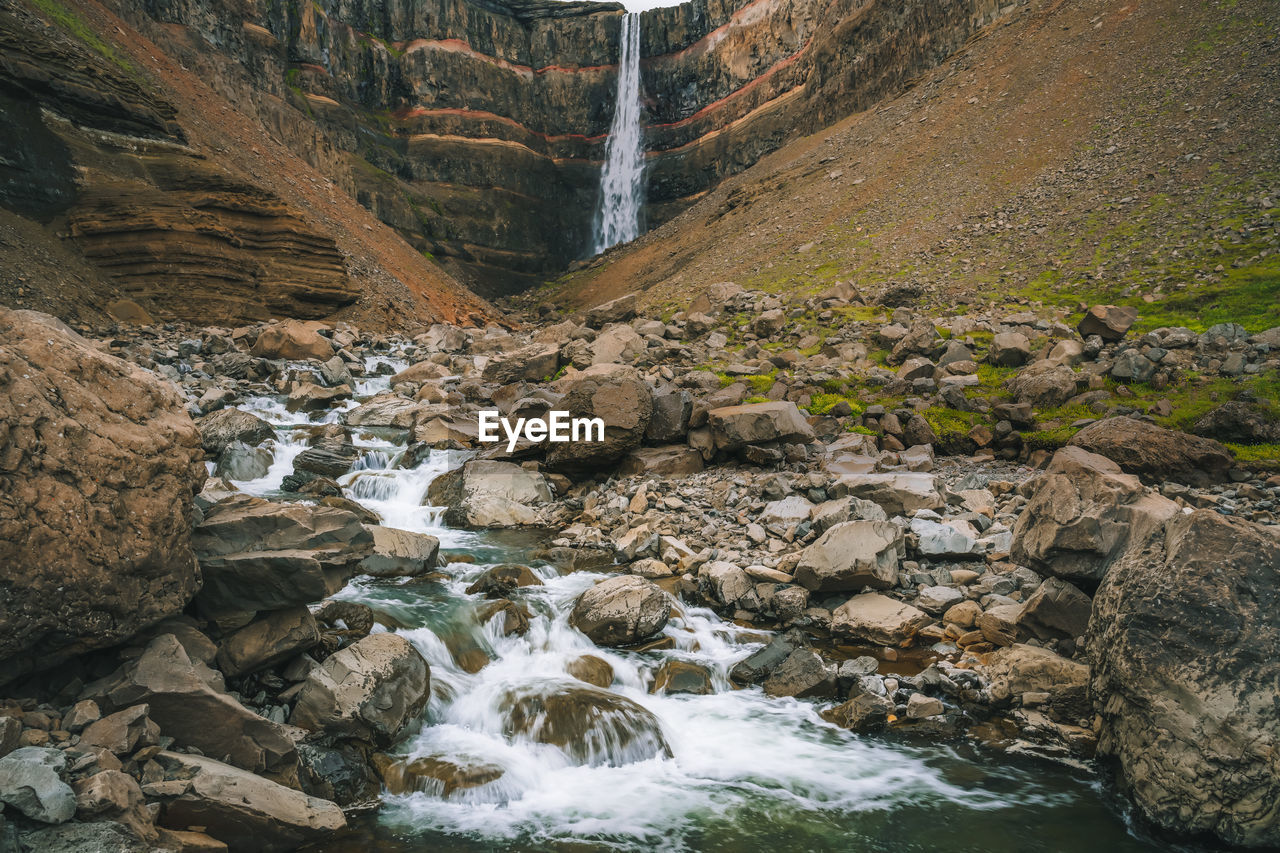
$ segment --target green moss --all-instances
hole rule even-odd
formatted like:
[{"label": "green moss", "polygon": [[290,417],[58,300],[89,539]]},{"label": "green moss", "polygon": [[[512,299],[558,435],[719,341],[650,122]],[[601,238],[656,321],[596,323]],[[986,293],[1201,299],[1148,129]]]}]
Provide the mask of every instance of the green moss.
[{"label": "green moss", "polygon": [[1280,470],[1280,443],[1271,443],[1251,445],[1245,445],[1227,442],[1226,446],[1235,454],[1238,461],[1252,466],[1269,470]]},{"label": "green moss", "polygon": [[136,81],[142,82],[142,78],[137,68],[111,45],[98,36],[83,18],[57,0],[29,0],[30,4],[68,34],[90,48]]},{"label": "green moss", "polygon": [[1063,426],[1058,428],[1023,432],[1021,434],[1024,445],[1030,450],[1055,450],[1066,445],[1075,434],[1079,432],[1079,428],[1068,426]]},{"label": "green moss", "polygon": [[811,415],[825,415],[840,402],[847,402],[855,415],[860,414],[865,410],[860,400],[838,393],[820,393],[812,396],[808,410]]},{"label": "green moss", "polygon": [[745,398],[744,403],[749,404],[753,404],[769,402],[768,398],[756,395]]},{"label": "green moss", "polygon": [[939,439],[944,442],[948,440],[965,436],[975,425],[981,421],[982,416],[976,413],[960,411],[942,407],[931,407],[923,410],[922,415]]}]

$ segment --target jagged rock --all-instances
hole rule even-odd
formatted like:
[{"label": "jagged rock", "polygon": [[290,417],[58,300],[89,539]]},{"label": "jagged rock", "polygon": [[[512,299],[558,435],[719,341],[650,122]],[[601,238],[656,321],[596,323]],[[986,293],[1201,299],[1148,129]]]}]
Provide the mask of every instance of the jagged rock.
[{"label": "jagged rock", "polygon": [[646,352],[647,345],[644,339],[628,326],[616,325],[602,332],[589,343],[581,342],[585,351],[575,360],[579,367],[607,364],[630,364]]},{"label": "jagged rock", "polygon": [[293,736],[288,729],[246,709],[225,692],[220,674],[191,659],[175,636],[168,634],[153,639],[140,656],[105,678],[86,687],[84,696],[94,699],[105,712],[146,704],[149,718],[180,746],[193,746],[210,755],[226,756],[235,765],[292,784],[296,782],[296,755]]},{"label": "jagged rock", "polygon": [[559,348],[536,343],[492,359],[485,367],[482,373],[483,380],[503,385],[526,380],[531,381],[541,381],[555,374],[559,366]]},{"label": "jagged rock", "polygon": [[329,339],[319,334],[319,329],[324,328],[324,324],[292,320],[288,320],[263,327],[251,350],[251,354],[258,357],[272,359],[326,361],[334,355],[333,344]]},{"label": "jagged rock", "polygon": [[711,561],[702,566],[699,572],[699,584],[705,597],[723,606],[731,606],[753,589],[754,584],[742,569],[731,563],[720,561]]},{"label": "jagged rock", "polygon": [[578,598],[570,617],[570,625],[586,634],[597,645],[616,646],[638,642],[656,635],[667,624],[670,608],[666,595],[656,584],[636,576],[620,576],[602,581],[586,591]]},{"label": "jagged rock", "polygon": [[785,498],[767,503],[759,517],[759,522],[767,526],[774,526],[783,530],[807,520],[815,506],[803,496],[793,495]]},{"label": "jagged rock", "polygon": [[1089,682],[1089,667],[1061,656],[1049,650],[1022,644],[1011,644],[992,653],[983,669],[989,684],[989,689],[992,699],[997,702],[1004,702],[1029,692],[1055,694],[1067,692],[1083,693]]},{"label": "jagged rock", "polygon": [[413,645],[396,633],[381,633],[368,636],[332,655],[312,670],[299,694],[289,722],[305,729],[360,740],[381,748],[389,746],[405,727],[417,719],[429,697],[429,669],[426,661]]},{"label": "jagged rock", "polygon": [[252,447],[237,441],[227,445],[219,457],[214,475],[227,480],[246,481],[254,480],[266,475],[273,460],[273,454],[265,448]]},{"label": "jagged rock", "polygon": [[1200,418],[1191,429],[1197,435],[1221,441],[1228,441],[1247,444],[1280,442],[1280,422],[1264,406],[1237,400],[1225,403]]},{"label": "jagged rock", "polygon": [[802,638],[793,633],[775,635],[765,647],[754,652],[746,658],[734,665],[730,671],[731,680],[739,684],[755,684],[761,682],[796,650],[805,646]]},{"label": "jagged rock", "polygon": [[175,829],[200,826],[210,835],[237,851],[289,851],[308,842],[321,840],[344,828],[346,821],[341,809],[333,803],[313,797],[242,770],[208,758],[165,751],[158,754],[155,760],[176,778],[190,778],[190,785],[184,793],[166,804],[160,819],[162,825]]},{"label": "jagged rock", "polygon": [[274,437],[274,430],[268,422],[248,412],[235,408],[223,408],[201,418],[196,423],[204,450],[211,455],[220,455],[230,445],[237,442],[249,446],[254,447]]},{"label": "jagged rock", "polygon": [[104,819],[112,820],[129,828],[141,839],[154,839],[156,834],[151,816],[146,808],[144,795],[137,781],[131,776],[119,770],[107,769],[76,781],[74,788],[76,796],[77,817],[83,820]]},{"label": "jagged rock", "polygon": [[883,589],[897,584],[898,563],[906,553],[902,529],[892,523],[876,521],[847,521],[831,527],[817,540],[802,551],[794,572],[795,582],[812,592],[834,592],[868,588]]},{"label": "jagged rock", "polygon": [[1147,422],[1127,417],[1114,417],[1093,423],[1076,433],[1068,444],[1108,458],[1115,462],[1127,473],[1135,474],[1150,482],[1157,483],[1170,479],[1196,486],[1203,486],[1225,481],[1234,460],[1233,453],[1217,441],[1163,428]]},{"label": "jagged rock", "polygon": [[733,450],[748,445],[777,441],[798,442],[808,442],[814,439],[814,432],[793,402],[780,401],[749,404],[712,409],[707,413],[708,421],[716,447],[722,450]]},{"label": "jagged rock", "polygon": [[218,668],[227,676],[234,677],[270,667],[312,647],[319,642],[320,636],[313,616],[306,606],[300,605],[295,607],[267,613],[227,637],[220,645],[217,656]]},{"label": "jagged rock", "polygon": [[687,431],[692,411],[692,397],[686,390],[667,387],[655,392],[651,417],[646,430],[646,439],[654,443],[663,444],[679,441]]},{"label": "jagged rock", "polygon": [[447,507],[443,519],[449,524],[470,529],[535,524],[538,516],[531,506],[551,501],[551,491],[542,474],[525,469],[515,463],[472,459],[459,468],[437,477],[428,487],[427,500],[431,505]]},{"label": "jagged rock", "polygon": [[1087,637],[1093,668],[1091,689],[1102,724],[1097,752],[1117,761],[1121,785],[1153,823],[1185,835],[1212,834],[1233,845],[1272,849],[1280,844],[1280,777],[1276,764],[1280,749],[1280,708],[1274,700],[1280,685],[1280,599],[1276,579],[1280,573],[1280,539],[1272,529],[1202,510],[1171,520],[1165,536],[1154,540],[1146,550],[1133,550],[1107,575],[1098,591]]},{"label": "jagged rock", "polygon": [[[986,549],[983,543],[978,541],[976,533],[966,522],[939,522],[924,518],[913,518],[909,527],[917,538],[917,551],[923,555],[933,557],[969,557],[982,555]],[[961,528],[969,528],[968,532]]]},{"label": "jagged rock", "polygon": [[1095,305],[1088,310],[1076,328],[1082,338],[1098,335],[1105,341],[1113,342],[1121,340],[1138,317],[1137,309],[1129,306]]},{"label": "jagged rock", "polygon": [[832,612],[832,631],[837,634],[863,640],[878,645],[895,646],[910,640],[918,630],[932,621],[928,614],[910,605],[877,593],[863,593],[850,599]]},{"label": "jagged rock", "polygon": [[138,704],[101,718],[90,725],[82,732],[79,745],[85,747],[100,747],[117,756],[127,756],[138,748],[153,745],[159,741],[159,727],[149,719],[150,709],[147,704]]},{"label": "jagged rock", "polygon": [[1021,606],[1016,604],[1002,604],[990,608],[977,617],[976,626],[986,641],[1001,647],[1009,646],[1017,642],[1021,637],[1017,620],[1021,613]]},{"label": "jagged rock", "polygon": [[367,745],[342,743],[332,747],[317,743],[302,742],[298,746],[301,789],[309,795],[344,806],[368,802],[380,795],[381,787],[367,754]]},{"label": "jagged rock", "polygon": [[415,577],[435,569],[438,563],[439,539],[431,535],[374,525],[365,525],[373,538],[372,553],[360,562],[359,573],[377,577]]},{"label": "jagged rock", "polygon": [[1128,548],[1139,546],[1179,510],[1175,503],[1158,495],[1148,494],[1136,477],[1122,473],[1114,462],[1076,447],[1066,447],[1056,452],[1047,470],[1023,483],[1018,489],[1029,501],[1014,527],[1011,558],[1040,572],[1062,578],[1093,583],[1102,579],[1111,564]]},{"label": "jagged rock", "polygon": [[625,295],[591,308],[587,313],[587,325],[599,329],[610,323],[619,323],[629,319],[637,314],[638,296],[634,293],[629,293]]},{"label": "jagged rock", "polygon": [[329,507],[269,502],[258,498],[239,496],[218,502],[207,511],[203,523],[197,527],[192,539],[205,583],[195,602],[207,616],[279,609],[317,601],[337,592],[356,572],[372,550],[373,538],[355,513]]},{"label": "jagged rock", "polygon": [[939,489],[936,476],[926,473],[857,473],[838,476],[838,486],[852,496],[870,501],[878,505],[889,515],[909,515],[921,509],[940,510],[945,507],[945,501]]},{"label": "jagged rock", "polygon": [[878,731],[887,724],[888,716],[894,712],[894,704],[886,698],[869,692],[861,692],[840,705],[822,712],[823,719],[843,728],[862,733]]},{"label": "jagged rock", "polygon": [[928,613],[938,617],[944,613],[964,599],[964,594],[954,587],[934,585],[921,590],[916,600],[916,606]]},{"label": "jagged rock", "polygon": [[62,779],[66,771],[66,756],[58,749],[37,747],[21,747],[0,759],[0,801],[16,809],[29,818],[45,823],[58,824],[71,820],[76,810],[75,792]]},{"label": "jagged rock", "polygon": [[1054,639],[1075,639],[1085,635],[1093,604],[1087,595],[1066,581],[1056,578],[1047,578],[1025,602],[1016,620],[1019,629],[1042,641]]},{"label": "jagged rock", "polygon": [[998,366],[1016,367],[1025,364],[1030,358],[1030,342],[1025,335],[1015,332],[998,333],[993,337],[987,359],[989,363]]},{"label": "jagged rock", "polygon": [[573,418],[600,418],[604,425],[604,440],[569,442],[550,445],[546,459],[548,469],[574,476],[591,475],[610,468],[643,440],[652,412],[652,390],[632,368],[613,365],[600,365],[583,371],[569,385],[559,406]]},{"label": "jagged rock", "polygon": [[763,683],[763,689],[766,694],[774,697],[825,698],[833,696],[836,690],[836,675],[834,667],[829,665],[813,649],[799,648],[793,651],[777,666],[771,671]]},{"label": "jagged rock", "polygon": [[102,353],[54,318],[33,312],[0,309],[0,573],[0,684],[31,670],[54,665],[77,653],[119,643],[149,624],[181,611],[199,587],[199,573],[191,548],[190,524],[194,499],[206,477],[200,435],[172,385],[134,365]]}]

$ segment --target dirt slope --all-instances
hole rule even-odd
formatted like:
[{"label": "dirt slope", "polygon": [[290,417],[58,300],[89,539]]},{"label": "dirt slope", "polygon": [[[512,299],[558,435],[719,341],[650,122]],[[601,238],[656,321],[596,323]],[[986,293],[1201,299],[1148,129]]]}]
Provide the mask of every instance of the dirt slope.
[{"label": "dirt slope", "polygon": [[595,304],[634,289],[644,291],[645,301],[678,308],[709,283],[724,280],[775,291],[816,291],[849,281],[868,299],[910,304],[1046,300],[1067,305],[1102,298],[1143,305],[1144,322],[1210,323],[1232,318],[1254,329],[1280,324],[1280,266],[1276,255],[1280,188],[1280,4],[1261,0],[1183,5],[1172,0],[1035,0],[980,33],[949,61],[890,101],[788,146],[722,185],[680,217],[534,296],[575,307]]}]

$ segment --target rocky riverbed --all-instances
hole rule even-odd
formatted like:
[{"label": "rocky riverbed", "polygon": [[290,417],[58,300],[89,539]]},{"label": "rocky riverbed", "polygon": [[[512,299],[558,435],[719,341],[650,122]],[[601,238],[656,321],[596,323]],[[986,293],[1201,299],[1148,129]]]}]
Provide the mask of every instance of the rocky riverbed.
[{"label": "rocky riverbed", "polygon": [[[440,325],[402,336],[296,321],[231,329],[176,325],[72,329],[34,312],[0,310],[0,802],[0,850],[56,850],[491,849],[625,848],[798,844],[816,849],[1013,846],[1035,824],[1042,849],[1163,849],[1169,844],[1280,844],[1276,758],[1280,480],[1252,448],[1275,443],[1279,329],[1251,336],[1237,326],[1130,333],[1133,311],[1097,305],[1075,329],[1041,315],[917,317],[905,309],[859,307],[838,293],[796,304],[722,284],[671,316],[641,316],[630,297],[571,317],[532,307],[518,330]],[[604,421],[604,442],[480,444],[479,410],[535,419],[557,409]],[[1220,396],[1180,432],[1167,419],[1203,401],[1196,388]]]}]

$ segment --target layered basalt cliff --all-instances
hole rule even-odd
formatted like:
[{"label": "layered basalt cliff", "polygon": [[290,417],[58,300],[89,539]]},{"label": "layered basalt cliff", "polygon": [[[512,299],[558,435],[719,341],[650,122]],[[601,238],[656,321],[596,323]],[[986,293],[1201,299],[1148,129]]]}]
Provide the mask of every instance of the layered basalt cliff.
[{"label": "layered basalt cliff", "polygon": [[[120,0],[121,10],[182,61],[210,66],[209,49],[230,60],[253,89],[306,110],[334,146],[352,156],[342,181],[350,193],[419,249],[434,254],[483,289],[504,290],[541,280],[587,252],[603,149],[616,96],[618,39],[623,8],[615,3],[562,3],[555,0],[321,0],[311,3],[204,0]],[[650,223],[668,219],[726,175],[744,168],[788,139],[867,106],[946,56],[1001,11],[997,0],[726,0],[696,0],[642,14],[642,68]],[[243,81],[223,69],[216,75],[230,91]]]}]

